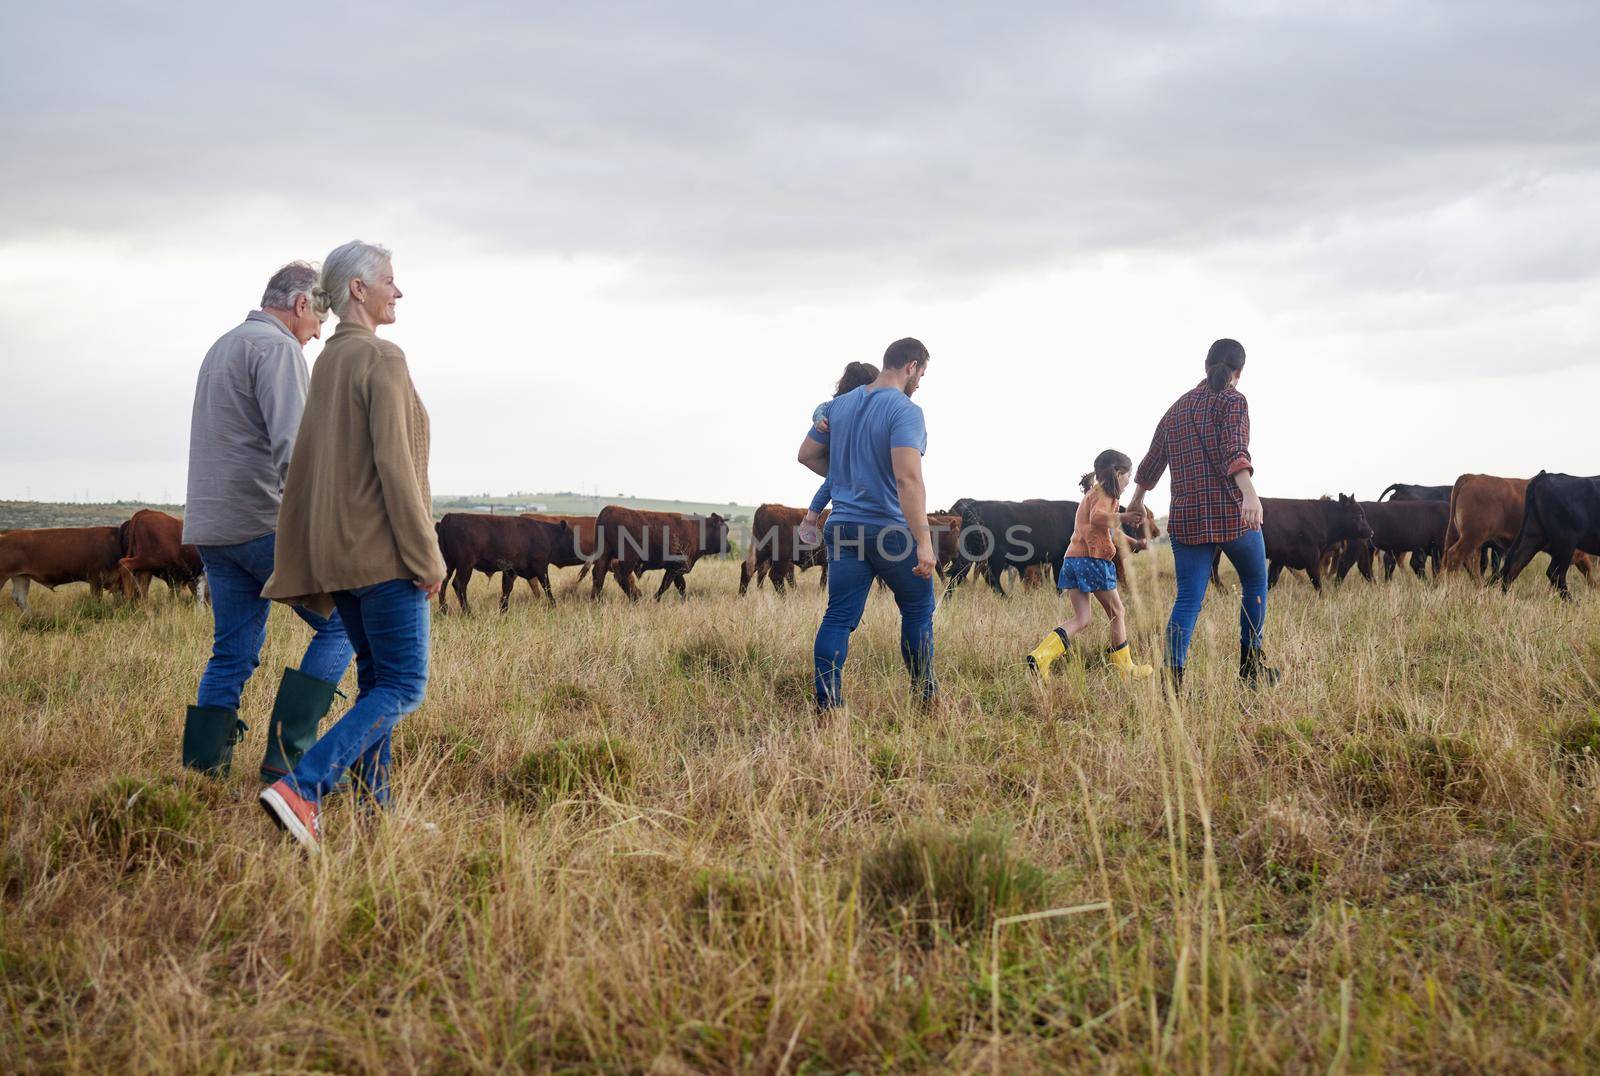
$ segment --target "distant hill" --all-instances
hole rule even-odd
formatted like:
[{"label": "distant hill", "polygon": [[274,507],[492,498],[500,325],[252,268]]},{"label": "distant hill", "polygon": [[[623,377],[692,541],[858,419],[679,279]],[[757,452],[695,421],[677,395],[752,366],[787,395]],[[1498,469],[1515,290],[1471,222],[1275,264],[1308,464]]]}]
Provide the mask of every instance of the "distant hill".
[{"label": "distant hill", "polygon": [[729,502],[720,503],[644,498],[628,496],[598,496],[569,492],[550,492],[491,497],[451,495],[434,496],[433,510],[436,517],[451,511],[494,511],[499,512],[540,511],[552,514],[593,515],[608,504],[641,510],[664,511],[703,515],[719,513],[731,522],[750,522],[756,507]]},{"label": "distant hill", "polygon": [[0,501],[0,530],[14,528],[81,527],[120,524],[141,508],[152,508],[182,516],[182,504],[160,504],[138,501],[123,501],[100,503],[64,503],[29,501]]}]

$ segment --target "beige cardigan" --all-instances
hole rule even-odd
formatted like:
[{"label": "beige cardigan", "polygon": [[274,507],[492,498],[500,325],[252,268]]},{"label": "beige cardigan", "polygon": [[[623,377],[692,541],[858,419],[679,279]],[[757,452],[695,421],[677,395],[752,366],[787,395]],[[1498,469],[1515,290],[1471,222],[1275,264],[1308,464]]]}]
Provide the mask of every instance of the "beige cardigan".
[{"label": "beige cardigan", "polygon": [[271,599],[302,605],[325,615],[334,608],[330,594],[400,578],[434,583],[446,574],[432,518],[428,477],[429,423],[400,348],[362,327],[343,320],[328,341],[315,365],[279,511],[274,572],[261,593]]}]

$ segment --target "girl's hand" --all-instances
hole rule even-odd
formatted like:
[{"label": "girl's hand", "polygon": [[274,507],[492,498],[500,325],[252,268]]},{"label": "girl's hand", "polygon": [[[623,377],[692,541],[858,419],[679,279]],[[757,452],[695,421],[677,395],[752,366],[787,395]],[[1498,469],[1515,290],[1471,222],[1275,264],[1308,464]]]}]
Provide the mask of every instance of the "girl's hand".
[{"label": "girl's hand", "polygon": [[1142,538],[1130,539],[1131,548],[1135,552],[1144,551],[1148,549],[1149,545],[1149,540]]},{"label": "girl's hand", "polygon": [[443,579],[430,583],[419,580],[414,580],[414,585],[419,589],[423,590],[426,598],[431,599],[438,594],[443,584]]},{"label": "girl's hand", "polygon": [[1131,509],[1123,511],[1120,516],[1120,520],[1124,524],[1132,526],[1142,527],[1145,522],[1145,513],[1142,509]]}]

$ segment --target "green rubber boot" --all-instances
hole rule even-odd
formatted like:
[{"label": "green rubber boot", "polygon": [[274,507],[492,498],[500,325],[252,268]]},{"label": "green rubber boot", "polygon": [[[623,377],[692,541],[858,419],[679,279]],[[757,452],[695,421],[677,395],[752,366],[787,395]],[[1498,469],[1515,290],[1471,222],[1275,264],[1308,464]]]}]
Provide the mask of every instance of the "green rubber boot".
[{"label": "green rubber boot", "polygon": [[222,708],[190,706],[187,711],[182,743],[182,761],[184,766],[212,776],[226,777],[229,772],[235,744],[243,738],[247,725],[238,719],[236,711]]},{"label": "green rubber boot", "polygon": [[271,784],[287,776],[317,738],[320,721],[330,709],[338,684],[316,679],[296,669],[285,668],[267,731],[268,742],[260,771],[261,781]]}]

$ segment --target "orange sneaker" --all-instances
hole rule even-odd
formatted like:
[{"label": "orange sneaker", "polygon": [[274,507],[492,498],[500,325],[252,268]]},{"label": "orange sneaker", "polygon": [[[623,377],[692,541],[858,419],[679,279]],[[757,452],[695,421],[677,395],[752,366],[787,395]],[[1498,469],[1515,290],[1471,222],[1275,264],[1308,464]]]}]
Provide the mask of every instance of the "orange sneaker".
[{"label": "orange sneaker", "polygon": [[317,805],[302,798],[285,777],[261,791],[259,798],[263,808],[274,823],[294,837],[307,851],[313,854],[319,852],[320,838]]}]

